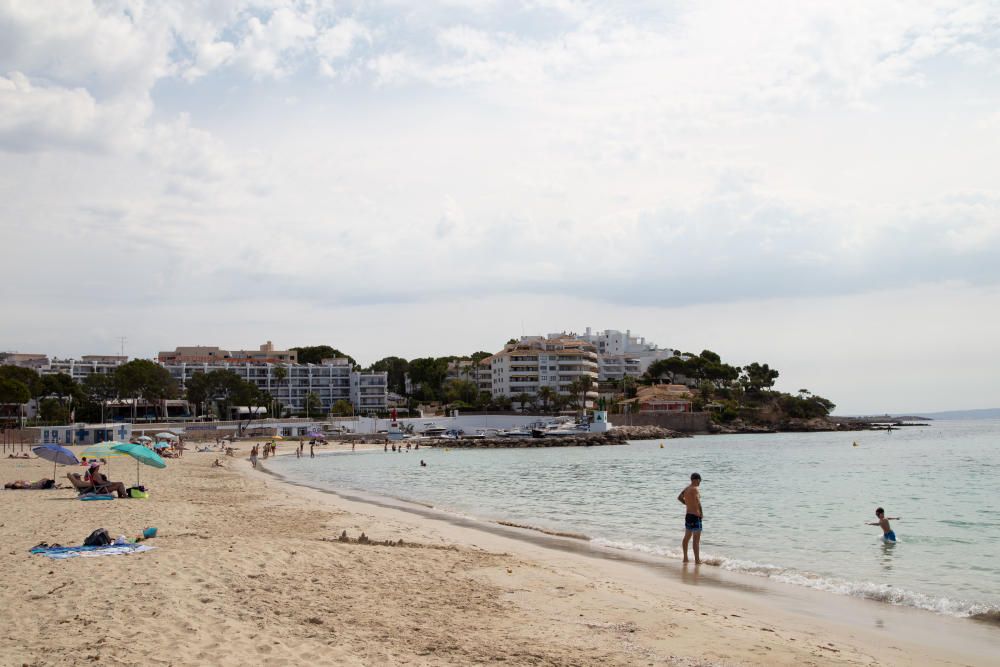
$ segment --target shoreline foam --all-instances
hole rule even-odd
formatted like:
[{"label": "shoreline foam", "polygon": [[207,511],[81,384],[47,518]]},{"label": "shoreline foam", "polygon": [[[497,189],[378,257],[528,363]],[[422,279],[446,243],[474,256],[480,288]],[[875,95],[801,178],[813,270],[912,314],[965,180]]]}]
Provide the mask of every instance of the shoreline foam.
[{"label": "shoreline foam", "polygon": [[[763,578],[779,583],[808,589],[953,617],[1000,624],[1000,608],[978,601],[937,597],[885,584],[852,581],[837,577],[796,570],[792,568],[711,554],[704,554],[702,564],[742,575]],[[541,534],[586,542],[604,549],[679,561],[683,558],[680,550],[591,536],[567,529],[536,526],[509,519],[491,519],[405,497],[388,496],[362,489],[343,490],[290,478],[265,466],[263,471],[286,482],[341,497],[364,502],[377,502],[382,499],[404,504],[399,509],[406,510],[405,505],[414,505],[484,524],[494,524]],[[592,554],[612,556],[595,549]]]},{"label": "shoreline foam", "polygon": [[[0,647],[0,664],[74,665],[83,662],[122,665],[163,663],[244,667],[257,664],[462,665],[502,661],[512,665],[733,665],[870,664],[990,665],[995,657],[995,628],[909,610],[795,589],[794,598],[774,586],[725,585],[728,574],[717,568],[684,568],[674,563],[643,565],[630,558],[595,558],[589,543],[453,517],[428,508],[384,506],[299,486],[252,469],[245,460],[225,459],[225,469],[211,466],[217,455],[191,453],[162,470],[142,471],[151,499],[80,503],[72,490],[0,492],[5,511],[0,519],[0,564],[6,575],[0,601],[9,612]],[[27,551],[41,540],[74,545],[97,526],[130,535],[148,525],[158,526],[157,550],[129,557],[51,562]],[[0,462],[0,476],[48,477],[51,464],[26,460],[18,464]],[[356,543],[362,532],[372,543]],[[337,540],[345,531],[352,542]]]}]

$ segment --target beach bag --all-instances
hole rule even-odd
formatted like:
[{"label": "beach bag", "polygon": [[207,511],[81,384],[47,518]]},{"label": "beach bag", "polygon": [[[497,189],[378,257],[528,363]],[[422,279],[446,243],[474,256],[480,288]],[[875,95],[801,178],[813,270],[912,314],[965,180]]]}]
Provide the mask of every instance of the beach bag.
[{"label": "beach bag", "polygon": [[135,498],[148,499],[149,495],[147,491],[143,490],[142,491],[142,487],[133,487],[128,490],[128,494],[130,498],[136,499]]},{"label": "beach bag", "polygon": [[103,528],[101,528],[92,532],[84,541],[83,546],[105,546],[111,544],[112,540],[107,530]]}]

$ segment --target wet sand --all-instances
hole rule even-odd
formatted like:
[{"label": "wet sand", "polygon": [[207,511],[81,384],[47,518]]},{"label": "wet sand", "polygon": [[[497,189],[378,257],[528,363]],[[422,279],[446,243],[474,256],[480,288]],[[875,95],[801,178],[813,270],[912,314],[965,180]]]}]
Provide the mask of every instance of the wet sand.
[{"label": "wet sand", "polygon": [[[79,502],[72,490],[2,491],[0,531],[5,623],[0,628],[0,664],[75,664],[94,661],[112,665],[185,664],[468,664],[499,661],[533,665],[600,664],[732,665],[737,664],[992,664],[997,630],[983,624],[775,584],[710,568],[649,561],[594,549],[588,542],[467,519],[385,499],[346,497],[286,483],[238,459],[226,459],[226,468],[212,468],[215,454],[189,452],[163,470],[142,469],[143,482],[152,489],[149,501]],[[79,544],[95,527],[132,536],[147,526],[159,527],[154,551],[126,556],[57,561],[27,553],[39,541]],[[50,476],[53,467],[43,461],[0,460],[0,480]],[[114,461],[112,478],[134,483],[135,466]],[[394,546],[337,541],[344,531],[355,540],[361,533]]]}]

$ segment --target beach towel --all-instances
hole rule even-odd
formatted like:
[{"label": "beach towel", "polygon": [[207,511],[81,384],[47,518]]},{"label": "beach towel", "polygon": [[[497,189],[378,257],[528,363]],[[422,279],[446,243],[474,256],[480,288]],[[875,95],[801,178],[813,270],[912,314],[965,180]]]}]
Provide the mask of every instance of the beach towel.
[{"label": "beach towel", "polygon": [[86,493],[80,495],[78,499],[83,501],[102,500],[114,500],[116,496],[109,494],[98,494],[92,492]]},{"label": "beach towel", "polygon": [[56,559],[64,559],[78,557],[96,557],[118,555],[124,555],[151,550],[156,547],[144,545],[131,544],[119,545],[112,544],[98,547],[75,546],[61,547],[33,547],[29,553],[43,555]]}]

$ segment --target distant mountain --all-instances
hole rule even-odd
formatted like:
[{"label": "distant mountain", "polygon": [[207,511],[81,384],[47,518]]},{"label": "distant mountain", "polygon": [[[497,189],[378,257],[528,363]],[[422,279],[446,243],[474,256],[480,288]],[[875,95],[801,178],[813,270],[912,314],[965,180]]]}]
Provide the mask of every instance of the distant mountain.
[{"label": "distant mountain", "polygon": [[919,413],[920,416],[930,418],[936,420],[966,420],[989,419],[1000,419],[1000,408],[992,408],[990,409],[960,410],[925,413]]}]

